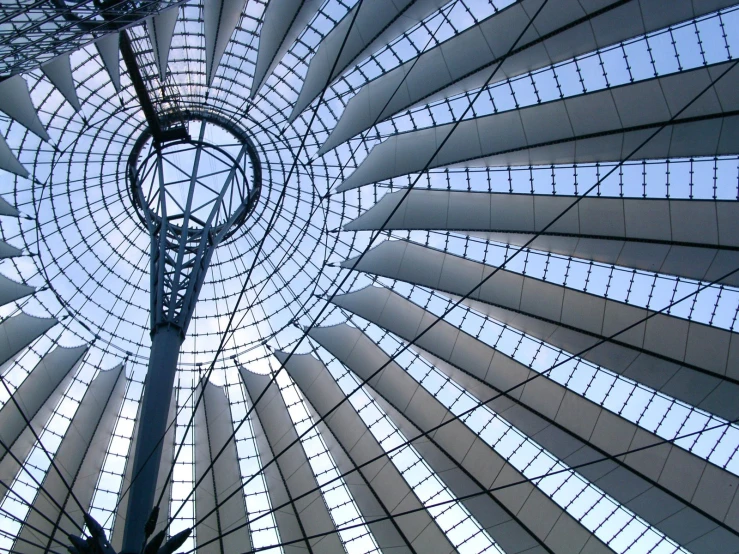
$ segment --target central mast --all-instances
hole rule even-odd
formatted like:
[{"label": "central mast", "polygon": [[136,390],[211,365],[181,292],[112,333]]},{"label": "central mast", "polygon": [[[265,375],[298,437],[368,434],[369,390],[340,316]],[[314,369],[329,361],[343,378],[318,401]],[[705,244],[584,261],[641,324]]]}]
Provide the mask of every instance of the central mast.
[{"label": "central mast", "polygon": [[129,493],[123,551],[139,551],[144,539],[144,527],[156,500],[154,496],[169,408],[181,345],[184,340],[214,251],[242,225],[258,200],[261,188],[261,172],[256,149],[246,133],[226,120],[210,113],[188,113],[185,123],[189,132],[189,137],[162,142],[154,131],[147,130],[138,139],[128,161],[129,192],[140,220],[150,235],[151,351],[142,402],[139,411],[139,430],[134,452],[133,479]]}]

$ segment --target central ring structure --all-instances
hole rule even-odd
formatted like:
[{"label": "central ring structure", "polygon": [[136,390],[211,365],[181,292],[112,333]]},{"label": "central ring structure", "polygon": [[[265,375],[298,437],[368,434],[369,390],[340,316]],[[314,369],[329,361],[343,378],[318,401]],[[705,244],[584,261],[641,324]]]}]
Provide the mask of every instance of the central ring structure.
[{"label": "central ring structure", "polygon": [[130,490],[124,536],[124,551],[138,551],[143,540],[143,530],[152,507],[163,446],[157,438],[165,433],[169,406],[182,342],[185,338],[213,254],[245,221],[259,199],[261,188],[261,170],[256,150],[248,135],[231,122],[214,115],[185,113],[176,121],[160,121],[165,128],[171,122],[175,139],[163,141],[147,129],[136,141],[127,163],[128,190],[139,219],[150,236],[150,312],[151,346],[148,372],[138,420],[147,432],[139,434],[136,442],[134,474],[139,476]]},{"label": "central ring structure", "polygon": [[223,242],[233,235],[244,222],[258,201],[262,185],[261,166],[255,146],[247,133],[229,120],[213,114],[189,114],[185,123],[189,131],[187,138],[157,144],[147,128],[136,141],[129,157],[127,170],[131,200],[142,224],[160,228],[164,218],[168,240],[179,243],[183,238],[190,243],[198,241],[204,230],[221,236],[219,242]]}]

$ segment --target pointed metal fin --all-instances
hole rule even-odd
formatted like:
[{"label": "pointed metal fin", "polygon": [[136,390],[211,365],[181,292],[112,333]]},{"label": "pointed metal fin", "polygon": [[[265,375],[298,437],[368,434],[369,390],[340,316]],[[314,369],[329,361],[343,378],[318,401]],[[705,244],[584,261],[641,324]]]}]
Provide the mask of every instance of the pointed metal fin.
[{"label": "pointed metal fin", "polygon": [[10,149],[2,135],[0,135],[0,169],[10,172],[22,177],[28,177],[28,172],[15,156]]},{"label": "pointed metal fin", "polygon": [[119,33],[111,33],[96,41],[95,45],[113,84],[117,92],[120,92],[121,86],[120,82],[119,41]]},{"label": "pointed metal fin", "polygon": [[75,88],[69,54],[65,53],[55,58],[40,67],[45,75],[60,92],[76,111],[80,111],[81,107]]},{"label": "pointed metal fin", "polygon": [[208,87],[212,82],[218,66],[232,34],[239,22],[246,0],[210,0],[204,3],[204,28],[206,51],[206,74]]},{"label": "pointed metal fin", "polygon": [[147,31],[151,42],[156,63],[159,71],[160,81],[164,81],[166,77],[169,53],[175,27],[179,13],[179,6],[162,12],[146,20]]},{"label": "pointed metal fin", "polygon": [[4,99],[0,106],[0,110],[44,140],[49,141],[50,139],[39,118],[31,99],[27,83],[20,75],[14,75],[0,82],[0,98]]},{"label": "pointed metal fin", "polygon": [[35,288],[19,283],[0,274],[0,306],[4,305],[29,295],[35,291]]},{"label": "pointed metal fin", "polygon": [[293,43],[313,17],[322,3],[315,0],[271,0],[267,5],[260,35],[258,53],[254,79],[249,98],[254,98],[266,79],[271,73]]},{"label": "pointed metal fin", "polygon": [[19,212],[15,207],[2,197],[0,197],[0,216],[8,216],[19,217]]}]

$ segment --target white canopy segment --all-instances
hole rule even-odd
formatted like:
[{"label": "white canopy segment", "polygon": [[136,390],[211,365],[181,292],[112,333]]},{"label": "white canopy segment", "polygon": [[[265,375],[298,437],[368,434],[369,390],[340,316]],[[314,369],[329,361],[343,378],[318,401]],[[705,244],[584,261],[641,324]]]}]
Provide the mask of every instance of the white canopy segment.
[{"label": "white canopy segment", "polygon": [[95,45],[98,53],[113,85],[116,91],[120,91],[121,87],[120,62],[119,51],[119,44],[120,38],[118,33],[111,33],[96,41]]},{"label": "white canopy segment", "polygon": [[261,32],[253,85],[250,94],[250,98],[254,98],[263,84],[265,78],[271,73],[309,21],[313,18],[320,5],[319,0],[275,0],[269,2],[266,7]]},{"label": "white canopy segment", "polygon": [[4,305],[32,294],[35,290],[31,287],[18,283],[0,275],[0,305]]},{"label": "white canopy segment", "polygon": [[246,0],[216,0],[212,2],[204,2],[203,9],[205,45],[207,84],[212,83],[217,68],[229,42],[232,34],[238,24]]},{"label": "white canopy segment", "polygon": [[89,508],[106,449],[124,396],[125,386],[123,366],[99,373],[87,390],[54,457],[54,468],[47,473],[26,520],[22,531],[16,541],[16,548],[26,551],[34,551],[28,546],[32,542],[45,544],[45,548],[36,550],[42,553],[55,546],[53,542],[66,538],[66,534],[74,532],[84,524],[83,511]]},{"label": "white canopy segment", "polygon": [[[262,466],[273,463],[278,467],[280,476],[284,480],[288,514],[292,516],[292,526],[300,528],[298,536],[311,537],[315,535],[315,539],[305,541],[302,545],[295,543],[310,551],[314,548],[326,553],[342,553],[344,549],[337,533],[322,534],[336,529],[325,504],[308,460],[307,454],[300,443],[287,407],[277,385],[271,382],[268,377],[258,375],[242,370],[241,374],[252,404],[256,406],[256,413],[268,444],[268,449],[260,449]],[[278,527],[283,537],[283,525],[278,519]],[[282,494],[273,499],[273,503],[283,499]],[[289,452],[281,453],[285,448],[289,448]],[[262,397],[258,404],[255,400]]]},{"label": "white canopy segment", "polygon": [[0,417],[3,446],[3,453],[0,459],[0,475],[3,482],[1,490],[3,498],[7,495],[8,487],[35,443],[34,430],[40,430],[47,421],[69,384],[76,369],[87,351],[85,347],[67,349],[58,347],[44,356],[15,391],[13,400],[6,402],[0,410]]},{"label": "white canopy segment", "polygon": [[[362,131],[436,93],[443,91],[439,96],[446,97],[477,88],[486,82],[490,72],[479,71],[494,64],[501,66],[492,83],[533,71],[678,23],[687,18],[699,16],[732,4],[729,0],[698,4],[685,0],[673,3],[671,10],[665,10],[658,0],[645,0],[628,2],[612,1],[584,4],[573,2],[547,2],[540,0],[515,2],[507,9],[484,20],[433,49],[411,60],[369,83],[351,100],[331,136],[321,148],[325,152]],[[541,7],[540,12],[524,37],[518,39],[518,29],[524,29]],[[573,113],[573,117],[584,124],[586,120]]]},{"label": "white canopy segment", "polygon": [[[377,230],[392,215],[384,229],[391,230],[443,229],[461,231],[489,240],[522,246],[530,241],[533,248],[604,263],[707,281],[719,279],[739,265],[739,228],[739,204],[730,201],[696,202],[681,199],[585,198],[561,219],[553,220],[578,198],[565,196],[412,190],[405,200],[401,191],[386,195],[371,209],[344,227],[345,230]],[[722,281],[735,286],[739,284],[739,275],[733,274]]]},{"label": "white canopy segment", "polygon": [[11,204],[6,200],[0,196],[0,216],[5,216],[18,217],[19,213],[17,209]]},{"label": "white canopy segment", "polygon": [[96,3],[86,0],[0,7],[0,165],[0,552],[86,552],[93,540],[109,541],[110,554],[247,554],[739,554],[739,3],[735,0],[182,0]]},{"label": "white canopy segment", "polygon": [[148,33],[152,45],[157,67],[159,71],[159,78],[161,82],[165,81],[167,69],[169,54],[175,26],[178,18],[179,8],[175,7],[162,12],[159,14],[148,19],[146,23]]},{"label": "white canopy segment", "polygon": [[81,109],[80,103],[77,94],[73,76],[69,54],[63,54],[41,66],[42,71],[77,112]]},{"label": "white canopy segment", "polygon": [[25,81],[22,77],[16,75],[0,82],[0,95],[5,99],[1,108],[4,113],[34,133],[43,140],[48,141],[49,137],[36,112],[33,105],[28,87]]},{"label": "white canopy segment", "polygon": [[6,318],[0,324],[0,364],[5,364],[56,324],[58,320],[50,318],[39,318],[31,316],[21,312],[16,315]]},{"label": "white canopy segment", "polygon": [[0,135],[0,169],[22,177],[28,177],[28,172],[18,160],[9,147],[5,139]]},{"label": "white canopy segment", "polygon": [[[232,433],[233,429],[230,408],[224,391],[211,384],[207,383],[203,392],[203,400],[197,410],[194,422],[195,444],[195,468],[196,480],[201,482],[195,493],[197,517],[204,521],[204,528],[197,536],[197,547],[199,552],[233,552],[250,549],[248,527],[236,528],[246,520],[246,508],[243,494],[230,494],[235,492],[241,493],[241,479],[235,442]],[[213,471],[206,476],[204,471],[213,463]]]},{"label": "white canopy segment", "polygon": [[[726,155],[737,150],[737,138],[731,130],[737,127],[739,102],[734,92],[739,84],[739,73],[733,61],[713,66],[529,107],[523,109],[393,136],[373,149],[365,161],[337,190],[343,191],[373,182],[420,171],[428,166],[437,167],[472,160],[471,165],[482,163],[492,166],[517,166],[558,164],[572,158],[577,163],[620,160],[629,157],[655,159]],[[701,94],[700,101],[694,102],[696,94]],[[655,134],[647,144],[642,143]]]},{"label": "white canopy segment", "polygon": [[[297,101],[290,117],[291,122],[313,101],[328,84],[344,72],[351,63],[364,53],[375,48],[381,48],[383,43],[398,37],[448,3],[443,0],[380,0],[355,6],[349,16],[342,19],[321,43],[310,61],[308,71]],[[359,10],[354,25],[350,25],[356,10]],[[335,69],[334,64],[338,57]]]},{"label": "white canopy segment", "polygon": [[[333,447],[334,456],[342,460],[346,472],[378,457],[384,463],[362,468],[349,486],[366,520],[370,520],[407,510],[421,508],[422,504],[397,470],[360,417],[350,404],[343,404],[339,409],[326,417],[325,422],[328,432],[339,441]],[[415,516],[412,521],[408,516],[384,520],[370,526],[380,548],[400,551],[449,552],[454,550],[429,515],[423,514],[427,519],[420,521]],[[285,360],[288,373],[296,382],[321,417],[327,416],[329,410],[342,399],[343,393],[326,368],[316,359],[308,355],[294,356],[287,360],[287,353],[277,353],[278,360]],[[386,492],[378,499],[366,492],[373,489]]]}]

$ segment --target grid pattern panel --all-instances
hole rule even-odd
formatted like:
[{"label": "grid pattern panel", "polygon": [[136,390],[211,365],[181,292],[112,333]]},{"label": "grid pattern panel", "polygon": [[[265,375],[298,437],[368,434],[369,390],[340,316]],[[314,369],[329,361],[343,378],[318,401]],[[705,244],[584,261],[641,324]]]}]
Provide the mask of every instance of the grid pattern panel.
[{"label": "grid pattern panel", "polygon": [[[317,429],[311,429],[313,420],[297,387],[286,373],[280,372],[276,381],[282,394],[289,413],[300,439],[301,443],[319,486],[326,506],[348,554],[379,552],[377,545],[369,529],[364,525],[342,530],[342,527],[363,523],[363,518],[348,488],[341,477],[337,467]],[[310,430],[304,437],[300,435]]]},{"label": "grid pattern panel", "polygon": [[[398,449],[407,439],[372,397],[362,389],[348,397],[351,403],[376,439],[385,451],[393,450],[389,455],[390,459],[442,530],[459,552],[488,552],[503,553],[500,548],[444,483],[432,470],[410,443]],[[351,371],[325,351],[319,351],[318,354],[344,392],[348,394],[355,390],[361,383]]]},{"label": "grid pattern panel", "polygon": [[[246,483],[243,488],[252,543],[254,548],[264,549],[268,553],[277,553],[283,551],[281,547],[266,548],[280,542],[280,537],[267,490],[267,485],[263,475],[258,449],[250,419],[245,423],[235,435],[237,450],[242,479]],[[225,374],[227,379],[227,390],[234,426],[238,425],[247,416],[249,408],[243,386],[237,374],[232,376],[228,370]]]},{"label": "grid pattern panel", "polygon": [[[458,88],[393,114],[321,157],[316,154],[362,86],[497,14],[512,3],[453,0],[372,50],[362,52],[310,107],[288,122],[316,49],[359,1],[330,0],[322,4],[253,99],[249,99],[266,1],[248,0],[210,88],[206,86],[202,2],[190,2],[180,8],[166,82],[160,83],[148,34],[142,24],[128,28],[148,89],[159,100],[162,83],[177,100],[172,106],[206,107],[243,120],[258,143],[268,189],[246,231],[216,253],[191,330],[182,350],[175,439],[184,446],[176,462],[171,515],[177,514],[171,533],[197,522],[190,492],[193,486],[192,431],[185,432],[197,395],[196,372],[216,360],[213,381],[227,383],[242,473],[250,516],[259,517],[251,537],[268,549],[280,541],[263,481],[256,446],[241,385],[228,375],[234,361],[258,372],[270,372],[270,348],[305,350],[304,325],[346,323],[349,315],[324,306],[330,294],[349,292],[376,281],[372,276],[346,273],[337,263],[360,254],[370,242],[370,233],[341,232],[342,227],[391,191],[408,186],[464,190],[579,195],[615,167],[592,195],[645,198],[739,199],[739,157],[730,156],[507,168],[453,167],[398,177],[342,194],[331,193],[368,155],[371,148],[390,136],[612,87],[733,59],[739,46],[736,5],[661,29],[490,85],[464,116],[478,88],[457,95]],[[148,355],[148,236],[136,225],[128,197],[124,166],[132,140],[146,123],[127,75],[122,75],[122,92],[116,94],[93,44],[71,54],[74,79],[83,108],[76,114],[38,68],[26,73],[32,100],[53,141],[47,144],[5,115],[0,115],[0,132],[35,179],[10,179],[7,197],[27,218],[2,218],[2,239],[23,249],[23,256],[2,261],[2,274],[40,288],[34,295],[0,308],[3,317],[22,311],[62,319],[60,326],[22,353],[5,376],[9,392],[22,383],[35,362],[56,344],[93,343],[86,367],[106,368],[126,359],[130,381],[93,502],[93,513],[111,529]],[[509,265],[516,273],[656,310],[705,283],[533,250],[511,259],[517,247],[463,234],[433,231],[385,233],[382,238],[403,238],[475,261]],[[553,380],[667,439],[695,431],[698,435],[677,444],[736,473],[737,432],[733,424],[575,357],[552,373]],[[579,517],[623,551],[673,552],[673,546],[615,508],[605,525],[608,501],[573,479],[548,491],[570,506],[587,506]],[[445,316],[446,320],[540,373],[569,354],[462,306]],[[736,287],[714,285],[669,310],[672,316],[734,331],[739,307]],[[17,21],[0,25],[0,47],[6,31],[44,50],[35,63],[52,54],[48,34],[55,31],[66,47],[92,39],[53,19],[31,32],[26,29],[49,9],[12,5]],[[496,548],[458,503],[436,515],[461,550],[480,551]],[[409,371],[453,412],[469,404],[471,397],[416,358],[401,358]],[[73,412],[73,402],[91,379],[78,377],[43,433],[43,444],[53,453]],[[554,459],[505,426],[498,443],[517,443],[510,456],[529,466],[559,467]],[[445,295],[381,278],[379,282],[440,316],[450,304]],[[418,457],[402,467],[429,504],[448,493]],[[347,490],[336,487],[323,491],[337,524],[361,521]],[[304,444],[320,482],[338,473],[316,431]],[[362,416],[375,425],[387,448],[404,440],[374,408],[361,403]],[[300,431],[314,424],[292,384],[290,410]],[[341,536],[348,548],[376,549],[366,526]],[[32,479],[21,472],[5,502],[36,490]],[[42,480],[48,465],[38,447],[28,459],[27,469]],[[497,415],[477,410],[474,417],[487,422],[475,428],[484,434],[501,422]],[[332,359],[336,379],[356,385],[355,378]],[[236,330],[221,349],[218,344],[233,313]],[[25,512],[19,505],[1,514],[9,520]],[[83,1],[71,9],[87,14]],[[427,474],[415,481],[422,464]],[[10,393],[0,390],[0,404]]]},{"label": "grid pattern panel", "polygon": [[[554,501],[615,551],[620,553],[631,551],[648,552],[653,551],[686,552],[671,540],[573,470],[568,470],[567,466],[490,409],[483,405],[461,418],[467,426]],[[454,414],[463,414],[480,401],[421,357],[406,351],[395,360],[430,393]],[[365,330],[387,354],[393,355],[402,344],[398,339],[372,324],[368,324]],[[555,473],[550,476],[540,477],[549,473]]]}]

